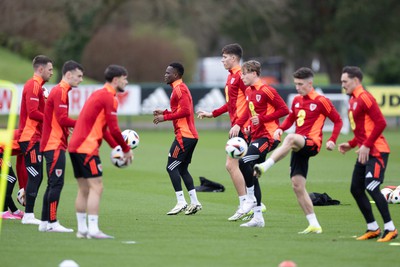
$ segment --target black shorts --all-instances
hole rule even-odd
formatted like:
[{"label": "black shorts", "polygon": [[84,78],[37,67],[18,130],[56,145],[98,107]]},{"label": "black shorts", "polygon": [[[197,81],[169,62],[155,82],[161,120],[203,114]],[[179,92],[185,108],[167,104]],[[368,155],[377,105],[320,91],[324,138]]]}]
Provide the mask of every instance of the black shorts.
[{"label": "black shorts", "polygon": [[74,173],[75,178],[90,178],[101,177],[102,175],[102,167],[101,162],[99,156],[91,156],[86,154],[80,153],[70,153],[71,162],[73,167]]},{"label": "black shorts", "polygon": [[42,159],[42,154],[40,151],[40,144],[39,142],[35,143],[31,147],[29,146],[30,142],[29,141],[25,141],[23,142],[19,142],[19,145],[23,154],[24,154],[25,161],[25,165],[28,166],[41,165],[42,163],[43,157]]},{"label": "black shorts", "polygon": [[273,150],[279,145],[280,141],[278,140],[270,140],[267,138],[260,138],[255,140],[250,143],[246,154],[243,158],[239,160],[239,164],[247,163],[248,162],[252,162],[255,164],[264,162],[267,154]]},{"label": "black shorts", "polygon": [[173,169],[182,162],[184,162],[188,164],[190,163],[193,155],[193,153],[198,141],[198,139],[190,138],[182,138],[183,143],[183,147],[176,139],[173,142],[169,151],[168,160],[168,168],[172,170]]},{"label": "black shorts", "polygon": [[292,177],[296,175],[301,175],[306,178],[307,176],[308,170],[308,166],[309,158],[314,156],[318,154],[319,151],[317,146],[312,139],[305,138],[305,144],[303,148],[296,152],[293,151],[291,154],[290,169],[290,177]]},{"label": "black shorts", "polygon": [[52,150],[43,152],[46,161],[48,180],[53,180],[64,179],[64,177],[66,162],[65,151],[63,150]]},{"label": "black shorts", "polygon": [[369,159],[364,166],[363,164],[362,164],[357,161],[355,167],[355,168],[360,170],[361,171],[356,173],[362,173],[364,177],[359,177],[359,179],[365,179],[365,183],[366,187],[371,181],[377,181],[381,184],[383,183],[384,179],[384,175],[387,165],[389,154],[390,153],[381,153],[381,157],[376,157],[369,155]]}]

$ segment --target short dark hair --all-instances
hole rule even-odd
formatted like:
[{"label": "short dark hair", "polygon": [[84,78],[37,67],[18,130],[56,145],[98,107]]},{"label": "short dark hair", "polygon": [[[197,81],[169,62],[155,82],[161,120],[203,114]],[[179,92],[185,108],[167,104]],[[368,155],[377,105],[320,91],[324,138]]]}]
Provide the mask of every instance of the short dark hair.
[{"label": "short dark hair", "polygon": [[184,68],[182,64],[180,63],[175,62],[170,64],[169,65],[169,66],[176,70],[179,76],[182,77],[184,73]]},{"label": "short dark hair", "polygon": [[222,54],[232,54],[238,56],[240,60],[241,59],[243,55],[243,50],[241,46],[237,43],[232,43],[234,44],[229,44],[224,46],[222,49]]},{"label": "short dark hair", "polygon": [[363,78],[363,74],[360,68],[356,66],[345,66],[342,71],[342,75],[343,73],[347,73],[349,78],[358,78],[360,82],[361,82]]},{"label": "short dark hair", "polygon": [[305,67],[301,67],[293,73],[293,77],[299,79],[309,79],[314,77],[314,75],[313,71],[309,68]]},{"label": "short dark hair", "polygon": [[112,82],[113,78],[118,77],[124,76],[128,76],[128,72],[126,68],[122,66],[113,64],[114,65],[109,65],[106,69],[104,73],[105,77],[105,80],[108,82]]},{"label": "short dark hair", "polygon": [[65,75],[68,71],[72,71],[76,69],[78,69],[82,71],[83,73],[83,66],[75,61],[71,60],[65,62],[62,68],[62,75]]},{"label": "short dark hair", "polygon": [[52,63],[52,60],[48,57],[43,55],[39,55],[35,57],[32,62],[33,68],[36,69],[40,66],[44,66],[48,64],[48,63]]},{"label": "short dark hair", "polygon": [[254,60],[250,60],[245,62],[242,64],[242,73],[245,69],[246,71],[247,72],[256,72],[257,76],[260,76],[261,70],[261,65],[258,61]]}]

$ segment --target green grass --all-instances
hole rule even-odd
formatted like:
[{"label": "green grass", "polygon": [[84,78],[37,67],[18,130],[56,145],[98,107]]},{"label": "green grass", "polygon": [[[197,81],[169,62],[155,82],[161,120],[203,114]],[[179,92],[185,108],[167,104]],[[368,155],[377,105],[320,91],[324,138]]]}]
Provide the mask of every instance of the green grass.
[{"label": "green grass", "polygon": [[[33,74],[32,62],[4,48],[0,47],[0,79],[10,81],[16,83],[24,84]],[[49,83],[56,83],[57,71],[56,69]]]},{"label": "green grass", "polygon": [[[336,206],[316,207],[315,211],[325,233],[318,235],[298,235],[297,232],[306,228],[307,222],[291,189],[288,173],[289,156],[277,164],[261,180],[263,200],[267,207],[265,228],[249,229],[239,227],[240,222],[228,222],[227,218],[233,214],[238,203],[236,193],[225,169],[224,145],[227,131],[200,131],[200,140],[196,149],[190,169],[197,186],[201,175],[223,184],[226,188],[225,193],[197,193],[204,209],[194,216],[166,216],[166,212],[176,204],[175,196],[165,168],[168,150],[173,139],[172,131],[141,131],[137,129],[141,138],[140,146],[136,151],[133,165],[124,169],[118,169],[110,164],[108,157],[110,149],[103,143],[102,152],[105,188],[100,210],[100,227],[104,232],[116,236],[115,240],[78,240],[74,234],[39,233],[36,226],[23,225],[18,221],[4,221],[0,238],[0,252],[1,266],[57,266],[63,259],[74,259],[81,267],[90,266],[276,266],[282,261],[288,259],[295,261],[300,266],[389,266],[398,260],[398,247],[374,241],[355,241],[354,236],[363,233],[366,227],[361,215],[349,192],[351,174],[355,159],[353,151],[344,156],[337,152],[323,151],[311,160],[307,187],[309,192],[326,192],[332,197],[341,201],[342,205]],[[58,216],[63,225],[76,229],[74,202],[77,188],[68,157],[65,187],[63,191]],[[399,185],[400,166],[399,162],[400,142],[397,131],[385,133],[393,149],[385,180],[385,185]],[[390,208],[395,224],[400,225],[400,205],[391,204]],[[43,183],[34,213],[39,217],[44,187]],[[375,207],[374,212],[381,227],[382,221]],[[341,136],[340,141],[347,140],[351,136]],[[126,241],[135,241],[135,244],[126,244]]]},{"label": "green grass", "polygon": [[[0,79],[10,81],[17,84],[24,84],[33,74],[32,61],[27,59],[23,58],[17,54],[13,53],[6,49],[0,46]],[[48,84],[57,84],[58,71],[57,69],[54,69],[53,75]],[[85,76],[82,84],[90,84],[99,83]]]}]

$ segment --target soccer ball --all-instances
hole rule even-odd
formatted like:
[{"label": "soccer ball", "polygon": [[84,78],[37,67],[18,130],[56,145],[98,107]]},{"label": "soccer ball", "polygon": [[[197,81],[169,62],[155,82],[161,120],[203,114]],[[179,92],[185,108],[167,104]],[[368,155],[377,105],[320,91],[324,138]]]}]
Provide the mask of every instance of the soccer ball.
[{"label": "soccer ball", "polygon": [[127,129],[122,132],[122,135],[125,141],[130,148],[133,149],[137,148],[139,145],[139,135],[133,130]]},{"label": "soccer ball", "polygon": [[27,205],[26,204],[26,196],[24,188],[21,188],[17,193],[17,199],[18,203],[19,203],[23,206]]},{"label": "soccer ball", "polygon": [[399,204],[400,202],[400,190],[397,189],[393,191],[390,197],[390,203],[397,204]]},{"label": "soccer ball", "polygon": [[[124,153],[121,147],[119,145],[112,149],[110,157],[113,164],[114,165],[119,168],[124,168],[128,166],[129,165],[127,160],[124,156]],[[133,156],[132,159],[133,161]]]},{"label": "soccer ball", "polygon": [[393,191],[392,189],[388,188],[385,188],[381,189],[381,192],[389,204],[391,196],[391,195]]},{"label": "soccer ball", "polygon": [[246,142],[243,138],[239,137],[233,137],[227,141],[225,148],[225,150],[229,157],[237,159],[242,158],[247,152],[248,146]]}]

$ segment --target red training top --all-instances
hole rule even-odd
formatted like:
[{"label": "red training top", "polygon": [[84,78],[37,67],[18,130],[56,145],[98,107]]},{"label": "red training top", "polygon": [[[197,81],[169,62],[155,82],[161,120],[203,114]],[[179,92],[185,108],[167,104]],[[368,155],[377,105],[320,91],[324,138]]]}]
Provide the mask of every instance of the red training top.
[{"label": "red training top", "polygon": [[77,121],[68,117],[69,102],[68,93],[71,89],[71,86],[66,82],[62,80],[60,83],[51,90],[46,102],[44,113],[43,127],[42,136],[40,147],[40,151],[59,150],[66,150],[67,146],[67,140],[69,133],[69,127],[74,127],[76,122]]},{"label": "red training top", "polygon": [[106,83],[103,88],[93,92],[84,105],[76,122],[74,130],[69,143],[68,151],[74,153],[82,153],[90,155],[99,155],[99,150],[103,137],[109,144],[113,148],[118,145],[120,145],[124,152],[128,152],[130,148],[123,139],[120,129],[118,125],[117,112],[118,102],[116,96],[116,89],[112,87],[109,83]]},{"label": "red training top", "polygon": [[181,79],[174,81],[171,85],[173,89],[171,95],[170,99],[170,103],[171,111],[167,110],[163,111],[164,120],[173,120],[174,132],[177,140],[182,146],[182,137],[198,139],[198,134],[195,126],[194,119],[194,111],[192,97],[190,92],[188,88],[184,82]]},{"label": "red training top", "polygon": [[386,121],[374,97],[360,85],[353,92],[349,102],[349,107],[348,114],[351,127],[354,133],[354,138],[349,143],[351,147],[359,146],[360,147],[363,145],[370,148],[370,154],[379,158],[381,152],[389,153],[390,149],[386,140],[382,133],[386,126]]},{"label": "red training top", "polygon": [[[246,108],[245,93],[246,87],[243,82],[241,78],[241,66],[237,66],[229,70],[229,74],[226,82],[225,91],[226,103],[222,106],[220,108],[216,109],[212,112],[213,117],[217,117],[226,112],[228,112],[230,117],[231,127],[238,123],[236,121],[246,113]],[[243,127],[243,125],[237,125]]]},{"label": "red training top", "polygon": [[40,76],[34,74],[33,78],[27,81],[24,86],[22,94],[21,106],[19,124],[19,142],[30,141],[28,149],[36,142],[40,142],[42,130],[43,115],[45,104],[45,100],[42,87],[45,82]]},{"label": "red training top", "polygon": [[[246,99],[247,103],[252,102],[254,106],[254,110],[258,115],[259,121],[260,121],[258,125],[251,124],[251,136],[252,140],[255,140],[264,137],[268,138],[273,141],[273,135],[275,131],[279,125],[279,118],[285,116],[290,112],[284,101],[274,88],[270,86],[264,84],[260,81],[251,86],[246,89]],[[252,115],[249,106],[247,106],[247,116],[242,117],[239,121],[242,126],[240,121],[244,121],[246,118],[250,118]]]},{"label": "red training top", "polygon": [[296,128],[295,133],[304,136],[313,140],[318,147],[318,152],[320,149],[323,135],[322,130],[326,117],[328,117],[334,124],[333,132],[329,140],[335,143],[340,133],[341,128],[343,124],[342,119],[330,100],[322,95],[319,95],[313,88],[309,94],[305,96],[297,95],[293,100],[291,110],[288,117],[287,117],[279,128],[286,130],[292,126],[295,121],[296,123]]}]

